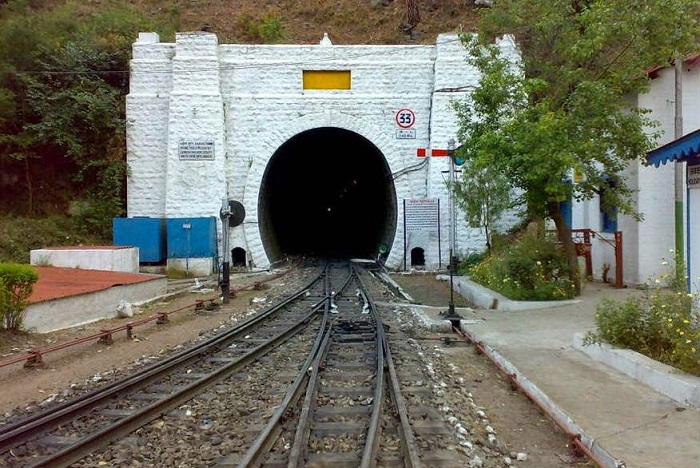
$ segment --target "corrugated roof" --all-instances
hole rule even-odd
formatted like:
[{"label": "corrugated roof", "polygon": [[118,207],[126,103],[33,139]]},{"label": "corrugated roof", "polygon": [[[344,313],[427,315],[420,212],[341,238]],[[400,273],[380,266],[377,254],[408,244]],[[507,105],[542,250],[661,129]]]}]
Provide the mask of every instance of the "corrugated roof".
[{"label": "corrugated roof", "polygon": [[29,303],[36,303],[76,295],[89,293],[104,290],[116,286],[136,283],[154,280],[163,277],[158,275],[80,269],[42,266],[35,266],[39,278],[29,299]]},{"label": "corrugated roof", "polygon": [[658,167],[662,164],[666,164],[669,161],[684,161],[690,158],[698,157],[700,150],[700,128],[678,139],[647,153],[647,162],[651,165]]}]

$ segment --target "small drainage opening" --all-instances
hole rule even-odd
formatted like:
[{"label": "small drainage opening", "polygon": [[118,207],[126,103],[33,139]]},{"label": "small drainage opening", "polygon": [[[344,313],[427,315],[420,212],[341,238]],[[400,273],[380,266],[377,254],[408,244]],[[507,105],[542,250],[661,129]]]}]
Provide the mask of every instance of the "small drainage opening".
[{"label": "small drainage opening", "polygon": [[239,247],[235,247],[237,248],[232,249],[231,254],[232,261],[231,262],[231,266],[236,267],[246,267],[246,253],[245,249]]},{"label": "small drainage opening", "polygon": [[419,247],[416,247],[411,250],[411,266],[414,267],[421,267],[421,268],[425,266],[425,252],[423,248]]}]

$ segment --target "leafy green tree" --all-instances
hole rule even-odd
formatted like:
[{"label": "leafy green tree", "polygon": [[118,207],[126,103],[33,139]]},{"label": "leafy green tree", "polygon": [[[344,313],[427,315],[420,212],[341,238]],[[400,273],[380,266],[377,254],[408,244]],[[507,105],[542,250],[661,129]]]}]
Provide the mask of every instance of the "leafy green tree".
[{"label": "leafy green tree", "polygon": [[476,164],[463,165],[461,177],[454,185],[455,200],[464,213],[469,226],[473,228],[483,228],[486,239],[487,251],[491,254],[492,240],[496,224],[506,210],[513,206],[510,184],[506,177],[500,172],[481,167]]},{"label": "leafy green tree", "polygon": [[[73,41],[45,56],[40,66],[48,71],[46,75],[32,75],[26,78],[28,105],[33,115],[40,117],[24,126],[24,131],[31,135],[36,143],[47,148],[43,152],[42,165],[49,158],[54,158],[55,164],[65,168],[68,172],[64,182],[75,188],[76,197],[92,200],[81,213],[90,223],[98,212],[102,212],[98,226],[109,221],[121,211],[121,196],[125,166],[123,162],[124,135],[123,98],[125,87],[123,73],[118,73],[118,79],[110,77],[102,71],[118,67],[126,62],[114,56],[120,52],[95,50],[93,44],[86,40],[82,42]],[[70,73],[51,73],[55,70],[70,70]],[[112,177],[115,170],[122,172],[120,177]]]},{"label": "leafy green tree", "polygon": [[[125,174],[125,113],[124,98],[128,90],[130,48],[139,31],[156,29],[137,9],[115,2],[95,13],[79,2],[70,1],[53,8],[37,8],[26,0],[12,0],[0,8],[0,174],[0,188],[4,195],[0,208],[30,215],[66,210],[75,200],[88,200],[79,214],[85,218],[84,226],[89,230],[109,229],[111,217],[120,214],[123,209]],[[13,207],[6,204],[11,199]]]},{"label": "leafy green tree", "polygon": [[[571,233],[560,211],[560,203],[570,198],[585,200],[601,194],[603,208],[641,218],[632,205],[631,191],[620,174],[632,160],[642,159],[652,146],[655,135],[647,135],[644,129],[654,127],[645,110],[637,108],[625,98],[648,89],[649,80],[644,71],[648,66],[663,64],[678,53],[687,53],[697,46],[699,34],[699,2],[695,0],[501,0],[482,12],[478,35],[463,35],[463,41],[468,50],[468,61],[482,73],[479,86],[470,97],[456,106],[460,122],[458,134],[467,163],[491,168],[507,176],[512,186],[521,189],[530,216],[536,219],[552,218],[567,253],[570,278],[579,286],[577,259]],[[515,36],[522,59],[512,64],[491,41],[504,32]],[[573,170],[584,175],[582,182],[570,183]]]}]

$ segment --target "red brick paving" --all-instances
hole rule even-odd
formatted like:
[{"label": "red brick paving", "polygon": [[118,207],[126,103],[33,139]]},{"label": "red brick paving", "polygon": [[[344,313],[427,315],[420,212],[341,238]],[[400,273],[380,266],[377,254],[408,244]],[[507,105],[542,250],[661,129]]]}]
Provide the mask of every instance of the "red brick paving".
[{"label": "red brick paving", "polygon": [[39,278],[29,299],[29,304],[108,289],[114,286],[137,283],[151,280],[162,277],[157,275],[142,274],[70,268],[39,266],[34,266]]}]

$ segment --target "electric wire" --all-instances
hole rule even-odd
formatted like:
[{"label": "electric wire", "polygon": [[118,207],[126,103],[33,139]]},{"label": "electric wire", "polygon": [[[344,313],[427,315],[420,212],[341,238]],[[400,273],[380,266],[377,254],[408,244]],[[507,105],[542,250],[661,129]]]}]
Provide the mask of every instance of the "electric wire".
[{"label": "electric wire", "polygon": [[393,180],[403,175],[408,173],[417,171],[421,169],[427,165],[429,158],[425,157],[422,161],[418,163],[404,168],[400,170],[393,173],[389,174],[389,177]]}]

